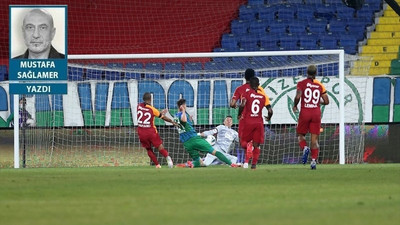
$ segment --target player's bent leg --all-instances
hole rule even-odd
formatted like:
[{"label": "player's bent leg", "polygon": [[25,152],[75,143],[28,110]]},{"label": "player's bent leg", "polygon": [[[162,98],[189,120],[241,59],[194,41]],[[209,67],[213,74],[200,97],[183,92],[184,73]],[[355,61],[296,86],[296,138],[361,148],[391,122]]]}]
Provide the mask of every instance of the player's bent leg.
[{"label": "player's bent leg", "polygon": [[216,162],[217,157],[209,153],[207,153],[207,154],[203,161],[204,165],[204,166],[208,166],[212,165],[215,160]]},{"label": "player's bent leg", "polygon": [[147,151],[147,153],[152,162],[156,165],[157,168],[161,168],[161,167],[158,161],[156,156],[151,148],[146,149]]}]

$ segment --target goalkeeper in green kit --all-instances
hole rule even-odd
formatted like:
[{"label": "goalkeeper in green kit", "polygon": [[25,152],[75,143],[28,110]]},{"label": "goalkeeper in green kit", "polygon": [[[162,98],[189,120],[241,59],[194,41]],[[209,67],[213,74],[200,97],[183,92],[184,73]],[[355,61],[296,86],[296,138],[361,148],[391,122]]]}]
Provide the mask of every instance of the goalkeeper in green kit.
[{"label": "goalkeeper in green kit", "polygon": [[192,163],[188,162],[188,167],[198,167],[202,166],[202,162],[199,155],[199,152],[209,153],[216,156],[220,160],[228,165],[232,167],[237,167],[237,165],[233,163],[220,152],[214,150],[212,146],[204,139],[197,135],[197,133],[193,127],[193,121],[190,117],[186,110],[186,99],[181,99],[177,101],[178,110],[180,110],[176,114],[174,118],[174,122],[178,123],[178,129],[180,140],[183,144],[185,149],[189,154],[193,161]]}]

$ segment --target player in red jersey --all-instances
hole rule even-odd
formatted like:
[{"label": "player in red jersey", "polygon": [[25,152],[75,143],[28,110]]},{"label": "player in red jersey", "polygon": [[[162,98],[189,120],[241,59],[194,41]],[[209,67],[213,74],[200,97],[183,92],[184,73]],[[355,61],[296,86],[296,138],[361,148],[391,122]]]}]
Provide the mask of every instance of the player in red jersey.
[{"label": "player in red jersey", "polygon": [[157,158],[152,149],[152,145],[153,146],[158,149],[158,150],[166,159],[169,167],[172,168],[173,164],[172,160],[167,151],[163,146],[162,141],[154,124],[154,118],[158,117],[172,124],[177,125],[174,121],[167,117],[162,113],[161,113],[155,108],[151,105],[152,97],[150,93],[146,92],[143,96],[143,102],[138,104],[137,109],[138,135],[142,146],[147,150],[147,154],[156,166],[156,168],[162,168],[157,159]]},{"label": "player in red jersey", "polygon": [[[249,148],[248,144],[252,142],[254,148],[252,152],[252,164],[251,169],[256,169],[256,165],[260,154],[260,144],[264,142],[264,123],[263,119],[262,112],[263,107],[266,107],[268,111],[268,115],[265,119],[269,122],[273,114],[273,111],[270,104],[269,98],[259,90],[259,79],[256,77],[252,77],[250,80],[250,89],[248,92],[244,93],[241,99],[241,104],[239,108],[239,116],[242,116],[243,124],[243,132],[240,141],[242,148]],[[248,165],[248,161],[245,162],[244,169],[247,162]]]},{"label": "player in red jersey", "polygon": [[327,105],[329,104],[329,99],[325,87],[318,81],[315,78],[317,71],[317,67],[314,65],[310,65],[307,69],[307,78],[301,81],[297,85],[297,90],[296,95],[294,101],[293,111],[298,112],[297,106],[301,99],[301,108],[297,128],[298,139],[300,147],[303,152],[302,162],[303,164],[307,163],[308,156],[310,152],[310,149],[307,145],[306,141],[305,136],[308,132],[311,133],[311,169],[316,169],[316,159],[317,159],[319,150],[318,139],[320,133],[321,125],[321,115],[320,104]]},{"label": "player in red jersey", "polygon": [[[237,102],[241,99],[243,95],[251,89],[249,82],[252,77],[255,77],[255,72],[253,69],[249,68],[245,70],[245,77],[246,83],[236,88],[235,92],[234,93],[230,102],[230,107],[232,108],[236,108],[237,106]],[[248,146],[243,148],[247,150],[245,156],[245,161],[244,168],[247,168],[248,164],[245,163],[249,161],[249,157],[251,157],[252,153],[253,146],[251,141]],[[239,124],[238,133],[240,139],[242,136],[244,127],[243,122],[241,116],[238,116]],[[260,85],[257,90],[261,92],[265,95],[265,91],[264,90]],[[238,161],[241,158],[239,152],[238,153]]]}]

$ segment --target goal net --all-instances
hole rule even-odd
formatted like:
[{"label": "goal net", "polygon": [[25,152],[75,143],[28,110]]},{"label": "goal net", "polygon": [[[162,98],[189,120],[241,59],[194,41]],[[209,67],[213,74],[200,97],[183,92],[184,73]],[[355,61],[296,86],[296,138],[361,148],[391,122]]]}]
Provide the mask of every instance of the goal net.
[{"label": "goal net", "polygon": [[[246,68],[253,68],[260,80],[261,85],[270,99],[274,114],[270,123],[265,122],[265,142],[261,146],[260,164],[299,164],[302,152],[299,148],[295,131],[298,115],[292,109],[297,83],[305,78],[307,65],[314,64],[318,69],[317,79],[323,83],[327,90],[330,101],[329,105],[321,107],[322,117],[319,163],[362,163],[364,146],[363,126],[367,79],[363,76],[368,74],[369,59],[344,54],[341,50],[312,51],[213,53],[112,55],[70,55],[68,70],[68,95],[51,95],[19,96],[27,98],[25,108],[33,117],[26,121],[27,125],[20,128],[19,135],[21,160],[28,167],[77,167],[100,166],[126,166],[149,165],[151,161],[138,141],[136,107],[145,92],[150,92],[153,97],[152,105],[159,110],[168,109],[167,117],[172,118],[177,111],[176,103],[178,99],[185,97],[189,113],[194,121],[196,131],[201,132],[212,129],[221,124],[226,116],[231,115],[234,120],[233,129],[237,130],[237,109],[229,108],[229,101],[236,88],[245,82],[243,75]],[[156,117],[155,123],[166,148],[175,163],[182,163],[191,159],[179,141],[178,131],[171,125]],[[243,150],[237,145],[232,147],[232,154],[238,156],[239,160],[243,157]],[[155,150],[161,164],[166,164],[165,159]]]}]

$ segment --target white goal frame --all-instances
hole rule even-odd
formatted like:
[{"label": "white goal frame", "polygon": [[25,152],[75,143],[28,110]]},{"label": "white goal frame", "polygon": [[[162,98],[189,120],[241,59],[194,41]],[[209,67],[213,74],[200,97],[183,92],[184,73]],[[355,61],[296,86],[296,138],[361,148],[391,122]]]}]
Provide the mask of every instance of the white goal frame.
[{"label": "white goal frame", "polygon": [[[339,56],[339,60],[338,64],[339,68],[339,110],[340,114],[339,127],[339,164],[345,164],[345,113],[344,102],[345,90],[344,86],[345,82],[344,75],[344,50],[301,50],[297,51],[266,51],[244,52],[223,52],[201,53],[176,53],[154,54],[106,54],[68,55],[68,59],[72,60],[83,59],[157,59],[186,58],[194,57],[198,58],[221,57],[245,57],[274,56],[297,55],[325,55],[330,54]],[[19,124],[19,96],[14,94],[14,168],[20,168]]]}]

